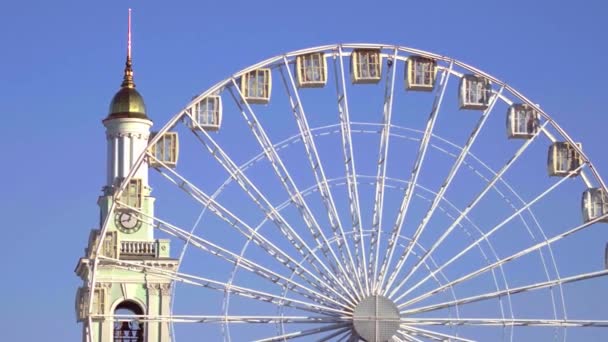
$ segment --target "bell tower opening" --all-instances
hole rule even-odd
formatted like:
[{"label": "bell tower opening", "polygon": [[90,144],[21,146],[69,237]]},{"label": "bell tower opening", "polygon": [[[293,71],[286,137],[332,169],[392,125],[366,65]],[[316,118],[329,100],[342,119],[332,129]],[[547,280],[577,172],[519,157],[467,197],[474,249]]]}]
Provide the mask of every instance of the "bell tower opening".
[{"label": "bell tower opening", "polygon": [[[145,325],[135,319],[132,320],[120,319],[114,323],[114,335],[113,342],[144,342]],[[114,316],[121,317],[121,316],[144,315],[144,312],[140,305],[132,301],[127,300],[120,303],[116,308],[114,312]]]}]

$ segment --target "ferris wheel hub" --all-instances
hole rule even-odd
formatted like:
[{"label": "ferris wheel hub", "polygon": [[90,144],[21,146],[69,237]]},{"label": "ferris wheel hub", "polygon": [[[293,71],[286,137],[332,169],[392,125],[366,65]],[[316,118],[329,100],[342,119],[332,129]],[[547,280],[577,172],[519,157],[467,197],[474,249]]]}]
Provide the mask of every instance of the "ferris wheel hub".
[{"label": "ferris wheel hub", "polygon": [[356,305],[353,315],[354,327],[359,336],[368,342],[383,342],[391,340],[398,330],[400,325],[400,318],[399,311],[395,303],[386,297],[379,295],[374,295],[365,298]]}]

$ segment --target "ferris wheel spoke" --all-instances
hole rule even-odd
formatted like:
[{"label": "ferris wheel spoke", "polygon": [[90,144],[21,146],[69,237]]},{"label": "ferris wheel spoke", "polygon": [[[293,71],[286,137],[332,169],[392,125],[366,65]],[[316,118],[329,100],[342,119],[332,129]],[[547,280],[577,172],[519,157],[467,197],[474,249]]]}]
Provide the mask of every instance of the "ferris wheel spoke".
[{"label": "ferris wheel spoke", "polygon": [[337,58],[339,66],[334,67],[336,75],[336,85],[338,108],[341,132],[343,154],[345,165],[345,169],[350,206],[350,213],[353,230],[355,231],[354,237],[355,253],[359,267],[355,272],[359,273],[364,280],[365,289],[368,296],[370,293],[370,286],[366,269],[367,264],[366,260],[365,243],[361,224],[361,212],[359,202],[359,195],[357,182],[354,155],[352,145],[351,124],[350,120],[346,86],[346,75],[344,67],[344,58],[342,46],[338,45],[338,54]]},{"label": "ferris wheel spoke", "polygon": [[416,289],[421,285],[431,278],[431,274],[438,272],[451,264],[469,251],[483,241],[488,239],[493,234],[513,219],[529,208],[534,204],[546,196],[580,170],[584,164],[572,171],[566,178],[565,176],[542,193],[505,219],[500,223],[492,228],[486,233],[449,260],[440,266],[439,268],[428,275],[395,299],[395,302],[399,302],[402,298]]},{"label": "ferris wheel spoke", "polygon": [[345,315],[349,312],[338,309],[273,294],[227,283],[181,272],[173,271],[154,266],[149,263],[135,261],[121,260],[104,256],[99,256],[99,259],[116,268],[140,273],[145,271],[146,274],[153,275],[162,278],[168,279],[190,285],[197,286],[218,291],[225,293],[229,293],[261,302],[265,302],[280,306],[287,306],[292,308],[326,315],[339,317]]},{"label": "ferris wheel spoke", "polygon": [[423,342],[423,341],[411,335],[407,334],[407,331],[401,328],[401,329],[397,331],[397,335],[398,333],[405,341],[410,342]]},{"label": "ferris wheel spoke", "polygon": [[[325,305],[339,307],[343,307],[344,303],[336,300],[330,297],[327,289],[321,287],[313,281],[306,278],[306,281],[316,287],[317,291],[311,289],[299,283],[281,275],[251,260],[230,251],[205,239],[173,225],[156,217],[148,215],[142,211],[132,207],[124,206],[137,213],[142,217],[147,218],[151,222],[143,222],[153,226],[157,229],[180,239],[207,253],[222,259],[242,269],[253,273],[270,282],[281,286],[320,304]],[[272,255],[272,251],[267,251],[268,255]]]},{"label": "ferris wheel spoke", "polygon": [[[229,89],[234,101],[239,108],[243,117],[247,122],[253,134],[263,150],[267,158],[270,162],[277,176],[297,208],[304,222],[315,241],[321,247],[321,251],[328,262],[332,274],[344,275],[348,274],[329,243],[323,231],[312,213],[305,200],[292,178],[257,117],[244,97],[234,79],[232,79],[233,87]],[[355,289],[354,285],[350,281],[346,281],[350,288]],[[238,96],[234,95],[234,88]],[[241,103],[246,104],[244,109]],[[350,279],[347,277],[339,277],[345,279]]]},{"label": "ferris wheel spoke", "polygon": [[356,332],[355,333],[354,328],[351,332],[351,333],[348,340],[350,342],[360,342],[360,339]]},{"label": "ferris wheel spoke", "polygon": [[352,297],[351,291],[349,291],[335,273],[330,270],[327,266],[317,255],[313,253],[310,247],[299,235],[277,210],[221,148],[211,137],[196,121],[193,117],[190,117],[194,125],[198,127],[198,130],[191,130],[198,140],[238,183],[241,187],[258,206],[271,220],[286,239],[300,252],[302,256],[307,257],[310,263],[321,276],[322,278],[340,288],[347,296]]},{"label": "ferris wheel spoke", "polygon": [[524,143],[510,159],[484,188],[467,206],[459,215],[458,217],[444,232],[413,266],[410,270],[397,286],[393,289],[389,295],[391,297],[395,295],[399,290],[419,268],[422,262],[424,262],[443,242],[468,214],[485,196],[511,167],[523,154],[527,149],[536,139],[542,130],[550,121],[546,121],[535,135]]},{"label": "ferris wheel spoke", "polygon": [[[209,210],[232,227],[249,240],[253,241],[267,252],[274,258],[314,287],[321,291],[328,291],[332,292],[347,303],[350,301],[343,294],[327,283],[279,248],[240,219],[235,215],[220,205],[211,197],[186,180],[174,170],[170,168],[164,168],[180,181],[174,179],[166,173],[160,170],[158,172],[193,198],[203,206],[209,208]],[[302,251],[299,252],[304,255],[305,260],[308,260],[307,255]],[[312,279],[310,280],[302,274],[307,273]],[[311,250],[309,253],[315,254]],[[316,265],[310,264],[314,267]]]},{"label": "ferris wheel spoke", "polygon": [[[301,139],[304,145],[310,165],[315,177],[317,186],[327,212],[331,228],[336,239],[336,244],[341,254],[344,267],[351,270],[355,274],[359,288],[362,294],[361,282],[359,274],[355,272],[356,268],[352,253],[340,219],[337,210],[325,173],[324,168],[318,153],[313,135],[309,126],[296,84],[289,65],[287,58],[284,57],[284,68],[280,68],[281,75],[300,134]],[[285,74],[284,69],[289,77],[289,85],[285,77]]]},{"label": "ferris wheel spoke", "polygon": [[474,340],[468,339],[443,333],[441,333],[416,327],[409,325],[402,324],[400,328],[411,333],[411,334],[418,335],[437,341],[446,341],[446,338],[448,341],[467,342],[477,342]]},{"label": "ferris wheel spoke", "polygon": [[516,259],[541,249],[542,248],[550,245],[566,237],[581,231],[604,219],[608,218],[608,214],[607,214],[573,228],[552,238],[536,244],[519,252],[504,258],[452,281],[400,305],[398,307],[403,308],[421,301],[448,288],[459,284],[474,278],[490,270],[492,270]]},{"label": "ferris wheel spoke", "polygon": [[338,329],[337,331],[325,336],[318,340],[318,342],[321,342],[330,341],[335,338],[337,338],[348,333],[352,328],[350,327],[345,327],[347,328]]},{"label": "ferris wheel spoke", "polygon": [[324,333],[328,331],[339,330],[344,327],[353,324],[349,322],[344,322],[322,327],[284,334],[266,338],[255,340],[255,342],[262,342],[281,341],[316,335]]},{"label": "ferris wheel spoke", "polygon": [[402,316],[410,315],[433,311],[466,304],[497,298],[501,296],[517,294],[535,290],[548,288],[554,286],[577,282],[602,277],[608,275],[608,270],[599,271],[581,274],[569,277],[556,279],[515,288],[508,289],[469,297],[452,301],[406,310],[401,311]]},{"label": "ferris wheel spoke", "polygon": [[417,242],[420,236],[423,232],[443,197],[459,170],[487,119],[491,113],[504,87],[501,87],[497,93],[491,99],[487,109],[483,111],[481,116],[463,148],[451,168],[446,178],[435,196],[429,209],[418,226],[404,253],[400,257],[387,283],[385,294],[390,290],[390,288],[403,267],[408,258],[414,243]]},{"label": "ferris wheel spoke", "polygon": [[539,327],[581,327],[608,328],[608,320],[572,320],[566,319],[562,320],[552,319],[512,319],[490,318],[451,318],[447,319],[443,318],[417,318],[413,319],[401,319],[408,324],[418,326],[432,325],[441,326],[516,326]]},{"label": "ferris wheel spoke", "polygon": [[393,342],[405,342],[410,340],[404,339],[403,339],[399,336],[397,335],[395,335],[391,337],[390,341]]},{"label": "ferris wheel spoke", "polygon": [[347,332],[342,333],[342,335],[338,337],[337,342],[341,342],[348,341],[351,335],[352,329],[353,328],[350,328],[345,331]]},{"label": "ferris wheel spoke", "polygon": [[372,221],[372,230],[370,238],[370,257],[368,269],[369,275],[371,279],[374,293],[376,292],[380,244],[380,238],[382,227],[385,181],[389,148],[392,111],[394,100],[394,94],[396,70],[396,66],[398,51],[396,48],[387,73],[387,79],[385,85],[385,91],[383,108],[382,127],[377,165],[377,173]]},{"label": "ferris wheel spoke", "polygon": [[184,323],[221,324],[319,324],[340,323],[348,321],[344,318],[336,318],[329,316],[255,316],[241,315],[237,316],[225,315],[119,315],[117,314],[111,315],[96,314],[91,316],[96,320],[112,318],[115,322],[131,321],[146,322],[161,322]]},{"label": "ferris wheel spoke", "polygon": [[378,288],[384,289],[384,283],[388,267],[390,264],[395,250],[397,237],[401,235],[401,231],[408,210],[417,181],[426,153],[432,134],[436,119],[442,104],[444,96],[451,73],[453,62],[451,62],[448,70],[444,71],[441,82],[441,89],[435,98],[431,112],[428,119],[424,134],[420,142],[415,162],[410,175],[410,180],[407,186],[398,212],[397,217],[389,238],[388,243],[380,271],[378,284]]}]

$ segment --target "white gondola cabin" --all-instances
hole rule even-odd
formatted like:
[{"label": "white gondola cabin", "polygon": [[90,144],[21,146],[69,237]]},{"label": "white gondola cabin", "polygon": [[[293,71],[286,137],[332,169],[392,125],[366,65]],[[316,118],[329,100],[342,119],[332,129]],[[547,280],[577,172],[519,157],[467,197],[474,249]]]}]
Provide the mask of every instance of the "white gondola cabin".
[{"label": "white gondola cabin", "polygon": [[540,127],[539,122],[539,113],[527,104],[514,104],[509,107],[507,115],[507,132],[508,138],[519,139],[529,139],[538,133]]},{"label": "white gondola cabin", "polygon": [[460,109],[484,110],[488,107],[492,93],[491,90],[491,85],[488,79],[475,75],[469,74],[467,75],[463,75],[460,81],[459,90],[459,99]]},{"label": "white gondola cabin", "polygon": [[371,84],[380,82],[382,69],[380,49],[356,49],[352,51],[350,63],[350,70],[352,83],[359,84]]},{"label": "white gondola cabin", "polygon": [[312,54],[301,55],[296,57],[296,65],[297,85],[301,88],[312,88],[323,87],[327,81],[327,71],[326,60],[323,53],[310,53]]},{"label": "white gondola cabin", "polygon": [[241,77],[240,90],[246,102],[252,104],[267,104],[270,99],[272,85],[271,78],[271,70],[267,68],[262,68],[260,69],[254,70],[245,74]]},{"label": "white gondola cabin", "polygon": [[[608,213],[608,196],[603,189],[599,188],[591,188],[586,190],[583,194],[582,201],[582,206],[583,216],[584,222],[588,222],[593,220]],[[602,219],[601,222],[608,222],[608,219]]]},{"label": "white gondola cabin", "polygon": [[[162,135],[156,143],[150,147],[150,154],[155,157],[150,159],[150,167],[160,168],[165,166],[168,167],[175,168],[177,163],[179,152],[179,141],[177,132],[167,132]],[[158,134],[154,131],[151,135],[151,139]]]},{"label": "white gondola cabin", "polygon": [[[550,146],[548,156],[548,172],[550,176],[566,177],[576,170],[583,164],[583,160],[579,153],[577,152],[572,144],[568,142],[555,142]],[[578,147],[581,148],[581,144],[577,143]],[[573,174],[573,175],[577,175],[578,171]]]},{"label": "white gondola cabin", "polygon": [[194,115],[193,116],[196,123],[192,125],[192,129],[202,129],[208,131],[216,131],[220,128],[222,117],[222,105],[221,96],[213,95],[205,98],[194,105],[193,110]]},{"label": "white gondola cabin", "polygon": [[435,60],[419,56],[412,56],[407,59],[406,75],[405,77],[407,90],[424,91],[432,91],[434,87],[437,73],[437,64]]}]

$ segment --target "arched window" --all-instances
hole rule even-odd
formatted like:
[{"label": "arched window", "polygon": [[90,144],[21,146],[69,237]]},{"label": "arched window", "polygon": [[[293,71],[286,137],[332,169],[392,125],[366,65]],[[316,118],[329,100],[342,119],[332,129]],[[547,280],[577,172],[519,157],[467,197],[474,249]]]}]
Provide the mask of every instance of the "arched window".
[{"label": "arched window", "polygon": [[[136,320],[122,319],[119,318],[114,324],[114,342],[144,342],[144,324]],[[142,315],[144,314],[142,308],[136,303],[132,301],[124,301],[117,306],[114,312],[114,316]]]}]

